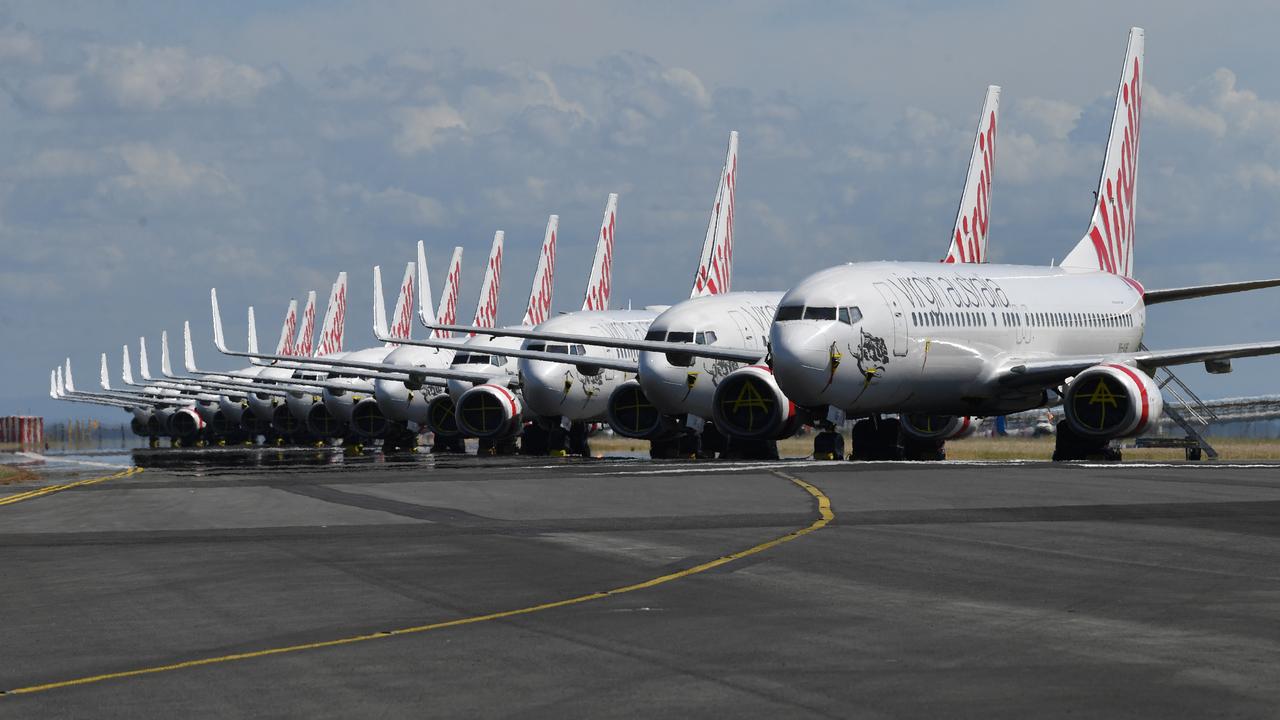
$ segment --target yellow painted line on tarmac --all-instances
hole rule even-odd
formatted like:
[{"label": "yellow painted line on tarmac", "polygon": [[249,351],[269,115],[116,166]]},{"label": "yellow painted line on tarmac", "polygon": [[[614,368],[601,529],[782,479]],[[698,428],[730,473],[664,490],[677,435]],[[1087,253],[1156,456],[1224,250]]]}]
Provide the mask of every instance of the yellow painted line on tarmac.
[{"label": "yellow painted line on tarmac", "polygon": [[765,551],[821,529],[828,525],[835,517],[829,499],[820,489],[798,478],[776,471],[776,475],[793,483],[808,492],[817,502],[818,517],[807,526],[753,546],[686,569],[612,589],[515,609],[392,630],[308,643],[256,650],[70,679],[0,691],[0,696],[22,695],[102,682],[297,652],[333,647],[474,624],[526,615],[601,599],[650,588],[698,574]]},{"label": "yellow painted line on tarmac", "polygon": [[7,496],[0,500],[0,506],[17,503],[74,488],[126,477],[142,472],[142,467],[132,467],[111,475],[84,479],[68,483],[46,486],[25,492]]}]

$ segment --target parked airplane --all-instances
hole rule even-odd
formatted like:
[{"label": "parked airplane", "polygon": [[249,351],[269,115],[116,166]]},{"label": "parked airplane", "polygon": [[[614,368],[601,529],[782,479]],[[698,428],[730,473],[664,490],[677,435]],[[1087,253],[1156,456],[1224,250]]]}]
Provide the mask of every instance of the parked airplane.
[{"label": "parked airplane", "polygon": [[898,262],[851,263],[821,271],[799,282],[783,297],[770,332],[773,377],[787,401],[762,382],[747,403],[765,421],[772,421],[794,403],[820,414],[830,407],[853,416],[871,416],[855,425],[852,445],[856,457],[891,457],[899,454],[900,423],[877,419],[880,413],[902,412],[931,418],[926,426],[913,419],[916,430],[946,434],[959,417],[1005,414],[1045,405],[1051,392],[1062,394],[1066,418],[1059,426],[1054,459],[1076,459],[1102,455],[1110,439],[1138,435],[1162,414],[1161,392],[1149,373],[1162,366],[1203,362],[1209,372],[1228,372],[1231,359],[1280,352],[1280,341],[1156,351],[1141,349],[1147,305],[1280,284],[1278,280],[1150,291],[1134,279],[1135,188],[1141,120],[1144,32],[1136,27],[1130,33],[1096,202],[1088,231],[1059,266],[925,264]]}]

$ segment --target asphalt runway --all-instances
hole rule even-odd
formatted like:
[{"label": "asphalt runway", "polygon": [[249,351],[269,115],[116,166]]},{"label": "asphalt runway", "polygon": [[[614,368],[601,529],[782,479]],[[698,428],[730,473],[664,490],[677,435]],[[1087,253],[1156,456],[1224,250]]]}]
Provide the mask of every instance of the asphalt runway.
[{"label": "asphalt runway", "polygon": [[1280,695],[1280,466],[1166,465],[703,463],[456,458],[350,458],[326,452],[163,451],[138,454],[146,470],[99,481],[113,470],[94,466],[50,480],[57,488],[31,497],[32,487],[0,486],[0,717],[1009,717],[1276,717]]}]

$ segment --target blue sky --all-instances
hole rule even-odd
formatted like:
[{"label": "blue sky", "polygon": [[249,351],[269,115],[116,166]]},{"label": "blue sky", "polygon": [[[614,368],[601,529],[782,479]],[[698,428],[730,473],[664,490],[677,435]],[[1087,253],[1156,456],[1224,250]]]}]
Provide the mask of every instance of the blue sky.
[{"label": "blue sky", "polygon": [[[520,318],[546,214],[562,215],[555,307],[578,306],[606,194],[620,192],[614,302],[663,303],[687,294],[729,129],[741,131],[735,289],[781,289],[823,266],[855,259],[933,260],[944,253],[983,91],[990,82],[1004,86],[992,209],[991,255],[995,261],[1046,263],[1065,254],[1086,229],[1127,27],[1146,27],[1148,73],[1139,175],[1136,274],[1149,288],[1280,275],[1280,86],[1272,37],[1280,10],[1267,3],[1234,3],[1231,15],[1193,3],[899,3],[887,7],[825,2],[643,3],[145,3],[110,3],[9,3],[0,13],[0,337],[0,410],[64,417],[81,409],[45,401],[48,368],[70,354],[81,386],[92,386],[99,352],[107,351],[116,372],[121,344],[193,321],[201,364],[226,368],[209,343],[207,288],[218,286],[229,317],[255,304],[265,343],[290,297],[325,291],[339,269],[352,273],[349,347],[369,341],[370,266],[400,267],[424,239],[438,275],[453,244],[465,246],[463,305],[470,315],[488,242],[496,228],[508,233],[501,320]],[[1153,308],[1147,341],[1153,348],[1280,338],[1277,290]],[[1204,397],[1280,392],[1276,358],[1238,361],[1234,375],[1183,374]]]}]

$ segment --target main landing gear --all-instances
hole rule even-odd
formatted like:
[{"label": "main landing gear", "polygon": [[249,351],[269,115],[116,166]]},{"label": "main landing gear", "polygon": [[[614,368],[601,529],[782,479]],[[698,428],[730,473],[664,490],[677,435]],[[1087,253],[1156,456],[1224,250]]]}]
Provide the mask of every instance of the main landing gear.
[{"label": "main landing gear", "polygon": [[1063,461],[1084,460],[1118,462],[1122,460],[1122,452],[1117,448],[1111,447],[1108,440],[1099,440],[1082,436],[1074,431],[1066,420],[1061,420],[1057,425],[1054,454],[1053,452],[1052,461]]}]

